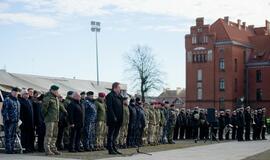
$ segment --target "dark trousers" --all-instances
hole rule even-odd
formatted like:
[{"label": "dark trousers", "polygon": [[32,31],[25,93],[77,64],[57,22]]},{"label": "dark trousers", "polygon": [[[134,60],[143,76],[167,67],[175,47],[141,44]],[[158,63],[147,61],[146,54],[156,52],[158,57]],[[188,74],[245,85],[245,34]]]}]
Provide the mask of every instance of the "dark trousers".
[{"label": "dark trousers", "polygon": [[116,145],[116,141],[119,134],[119,131],[121,126],[119,125],[112,125],[108,126],[107,142],[107,149],[110,150],[114,149]]},{"label": "dark trousers", "polygon": [[75,150],[73,149],[78,150],[80,149],[80,142],[82,130],[82,127],[74,126],[76,127],[71,127],[70,134],[69,146],[69,150]]},{"label": "dark trousers", "polygon": [[58,133],[57,138],[56,145],[58,149],[63,149],[64,148],[63,139],[64,134],[64,130],[66,126],[62,125],[58,125]]},{"label": "dark trousers", "polygon": [[211,127],[211,135],[210,135],[212,139],[213,140],[217,140],[217,133],[218,129],[214,127]]},{"label": "dark trousers", "polygon": [[45,123],[42,123],[38,125],[36,130],[38,137],[38,142],[37,140],[38,147],[38,151],[44,151],[44,140],[46,129]]},{"label": "dark trousers", "polygon": [[173,140],[178,140],[179,138],[179,125],[176,125],[174,129]]},{"label": "dark trousers", "polygon": [[198,139],[198,131],[199,127],[198,126],[194,126],[192,131],[192,135],[193,139]]},{"label": "dark trousers", "polygon": [[237,137],[238,141],[243,141],[244,127],[238,127],[237,132]]},{"label": "dark trousers", "polygon": [[235,140],[236,138],[236,129],[237,131],[236,127],[233,127],[232,130],[232,140]]},{"label": "dark trousers", "polygon": [[25,148],[25,150],[29,152],[33,152],[34,150],[34,143],[35,137],[34,132],[34,128],[22,128],[21,131],[21,143],[23,148]]},{"label": "dark trousers", "polygon": [[13,152],[14,150],[15,141],[16,131],[17,123],[6,123],[5,121],[4,125],[5,141],[5,148],[6,152]]},{"label": "dark trousers", "polygon": [[218,134],[219,140],[223,140],[223,134],[224,128],[219,128],[219,130]]},{"label": "dark trousers", "polygon": [[250,140],[250,126],[245,126],[245,140]]},{"label": "dark trousers", "polygon": [[201,126],[200,129],[200,139],[203,140],[208,139],[208,134],[209,130],[208,132],[208,126]]},{"label": "dark trousers", "polygon": [[128,129],[127,144],[129,146],[135,146],[135,134],[136,130],[135,127],[131,126],[130,125]]},{"label": "dark trousers", "polygon": [[265,137],[266,127],[262,127],[261,136],[263,140],[267,139]]},{"label": "dark trousers", "polygon": [[186,129],[186,135],[185,133],[186,139],[191,139],[192,137],[192,127],[190,126],[189,125]]},{"label": "dark trousers", "polygon": [[183,140],[184,138],[185,133],[186,129],[186,127],[182,126],[180,128],[180,139]]},{"label": "dark trousers", "polygon": [[229,140],[230,136],[230,132],[229,127],[227,131],[225,134],[225,139],[228,140]]}]

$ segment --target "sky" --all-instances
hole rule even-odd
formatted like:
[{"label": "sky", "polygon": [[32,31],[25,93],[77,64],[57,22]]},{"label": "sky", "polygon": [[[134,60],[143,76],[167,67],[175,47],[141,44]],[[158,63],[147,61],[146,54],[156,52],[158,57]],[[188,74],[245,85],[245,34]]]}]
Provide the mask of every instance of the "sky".
[{"label": "sky", "polygon": [[[91,20],[101,21],[101,31],[98,35],[100,81],[119,81],[125,83],[129,86],[132,82],[124,71],[127,65],[124,61],[124,55],[128,53],[137,45],[146,45],[152,48],[152,52],[155,56],[160,68],[165,74],[164,78],[165,84],[164,88],[168,88],[185,87],[185,49],[184,36],[189,33],[190,26],[195,25],[195,19],[198,17],[204,17],[206,23],[211,24],[216,20],[225,16],[229,16],[231,20],[236,22],[239,19],[255,26],[264,26],[266,19],[270,19],[270,0],[246,0],[244,1],[236,0],[137,0],[0,0],[0,68],[5,69],[9,72],[72,78],[96,80],[95,39],[94,33],[91,32],[90,25]],[[136,92],[135,89],[129,88],[131,92]]]}]

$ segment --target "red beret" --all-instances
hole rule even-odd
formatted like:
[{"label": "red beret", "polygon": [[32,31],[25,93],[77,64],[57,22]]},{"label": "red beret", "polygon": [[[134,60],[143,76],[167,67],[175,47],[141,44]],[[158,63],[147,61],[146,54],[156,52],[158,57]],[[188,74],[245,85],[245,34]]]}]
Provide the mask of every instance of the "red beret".
[{"label": "red beret", "polygon": [[105,97],[107,95],[105,93],[101,92],[97,95],[100,97]]}]

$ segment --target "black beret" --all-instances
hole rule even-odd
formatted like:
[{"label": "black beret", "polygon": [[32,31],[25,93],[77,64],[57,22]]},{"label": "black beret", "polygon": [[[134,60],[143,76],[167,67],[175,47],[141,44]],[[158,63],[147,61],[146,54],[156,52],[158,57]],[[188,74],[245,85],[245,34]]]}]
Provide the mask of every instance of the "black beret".
[{"label": "black beret", "polygon": [[20,89],[17,87],[13,87],[11,91],[20,92]]},{"label": "black beret", "polygon": [[138,97],[134,100],[137,102],[141,101],[140,100],[140,98]]},{"label": "black beret", "polygon": [[81,95],[85,95],[86,93],[84,91],[79,94]]},{"label": "black beret", "polygon": [[73,91],[68,91],[67,94],[69,96],[71,96],[73,93]]},{"label": "black beret", "polygon": [[94,92],[92,91],[88,91],[87,94],[87,96],[94,95]]}]

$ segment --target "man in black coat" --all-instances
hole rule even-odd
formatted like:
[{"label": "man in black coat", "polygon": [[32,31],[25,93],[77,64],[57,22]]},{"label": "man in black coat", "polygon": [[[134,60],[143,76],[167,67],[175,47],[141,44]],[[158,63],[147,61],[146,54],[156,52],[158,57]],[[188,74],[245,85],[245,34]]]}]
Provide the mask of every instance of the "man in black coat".
[{"label": "man in black coat", "polygon": [[79,93],[78,92],[74,92],[72,95],[73,100],[71,102],[68,107],[68,114],[70,125],[71,130],[70,135],[69,148],[69,152],[82,152],[82,150],[80,148],[80,144],[81,134],[84,123],[84,111],[80,101],[81,98]]},{"label": "man in black coat", "polygon": [[181,108],[180,111],[180,113],[179,113],[177,121],[178,121],[180,129],[180,140],[183,140],[184,138],[185,133],[186,129],[187,122],[186,117],[185,109],[183,108]]},{"label": "man in black coat", "polygon": [[107,114],[107,124],[108,128],[107,143],[107,147],[109,154],[122,154],[117,150],[116,146],[116,142],[119,132],[121,126],[123,121],[123,101],[121,96],[120,93],[121,92],[120,83],[116,82],[112,84],[112,91],[106,96]]},{"label": "man in black coat", "polygon": [[250,141],[250,136],[251,122],[252,120],[251,113],[249,105],[248,108],[247,106],[244,112],[245,122],[245,139],[246,141]]},{"label": "man in black coat", "polygon": [[135,147],[135,135],[136,127],[135,129],[137,118],[137,113],[135,104],[135,100],[133,99],[130,100],[129,109],[130,115],[129,120],[128,133],[127,142],[129,147]]},{"label": "man in black coat", "polygon": [[236,111],[233,111],[232,114],[231,118],[232,132],[232,140],[235,140],[236,138],[237,124],[237,116]]},{"label": "man in black coat", "polygon": [[145,113],[143,107],[143,105],[140,99],[141,98],[136,98],[136,105],[135,103],[137,114],[137,118],[135,128],[136,128],[135,143],[136,146],[142,146],[142,138],[144,129],[146,125],[145,117]]},{"label": "man in black coat", "polygon": [[231,111],[228,109],[227,108],[225,115],[225,128],[228,128],[224,131],[226,131],[225,134],[226,141],[227,139],[228,141],[230,137],[230,133],[231,121]]},{"label": "man in black coat", "polygon": [[20,118],[22,122],[22,125],[20,126],[21,132],[21,142],[24,149],[25,147],[25,153],[33,152],[34,150],[34,141],[35,137],[34,132],[34,115],[32,102],[29,99],[29,95],[27,90],[24,90],[21,92],[22,98],[19,99],[21,105],[20,112]]},{"label": "man in black coat", "polygon": [[244,140],[243,138],[244,130],[245,122],[244,109],[242,106],[239,110],[237,117],[237,128],[238,126],[237,131],[237,137],[238,141],[242,141]]},{"label": "man in black coat", "polygon": [[225,115],[224,111],[220,111],[220,114],[218,119],[219,121],[219,129],[218,136],[220,141],[224,140],[223,139],[223,134],[225,127]]}]

